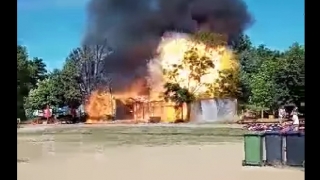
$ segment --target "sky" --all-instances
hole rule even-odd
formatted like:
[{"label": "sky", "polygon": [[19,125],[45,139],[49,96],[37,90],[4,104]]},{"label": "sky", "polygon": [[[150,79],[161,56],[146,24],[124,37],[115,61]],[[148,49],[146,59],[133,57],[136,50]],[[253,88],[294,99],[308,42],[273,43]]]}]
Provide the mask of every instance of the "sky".
[{"label": "sky", "polygon": [[[86,6],[89,0],[18,0],[18,43],[27,47],[28,51],[30,57],[39,57],[43,59],[47,65],[49,70],[57,68],[61,68],[66,58],[72,49],[80,46],[85,31],[86,13]],[[254,45],[263,44],[270,48],[274,49],[283,50],[288,48],[294,41],[304,45],[304,0],[245,0],[249,10],[255,19],[255,23],[249,28],[246,31]]]}]

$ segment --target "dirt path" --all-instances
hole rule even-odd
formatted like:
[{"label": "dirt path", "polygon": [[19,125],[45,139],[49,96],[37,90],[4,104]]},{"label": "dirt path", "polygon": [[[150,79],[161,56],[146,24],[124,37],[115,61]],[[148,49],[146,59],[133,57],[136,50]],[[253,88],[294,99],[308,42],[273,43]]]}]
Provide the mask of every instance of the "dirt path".
[{"label": "dirt path", "polygon": [[243,158],[243,143],[236,143],[238,144],[198,146],[193,145],[158,147],[148,147],[138,146],[97,148],[93,151],[85,151],[81,150],[65,153],[61,151],[54,153],[44,152],[39,145],[31,146],[23,146],[23,149],[18,150],[18,156],[26,156],[28,155],[34,157],[27,163],[18,163],[18,180],[86,180],[90,179],[95,180],[136,180],[201,180],[210,180],[214,179],[221,180],[267,180],[271,179],[292,180],[304,180],[304,171],[293,169],[284,169],[252,167],[242,167],[241,162]]}]

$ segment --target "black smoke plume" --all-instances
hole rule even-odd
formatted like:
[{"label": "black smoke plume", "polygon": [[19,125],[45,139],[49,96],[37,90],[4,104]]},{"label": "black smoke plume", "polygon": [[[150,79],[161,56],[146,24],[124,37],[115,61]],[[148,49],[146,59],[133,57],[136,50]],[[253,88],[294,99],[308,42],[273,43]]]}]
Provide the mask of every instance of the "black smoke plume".
[{"label": "black smoke plume", "polygon": [[98,44],[102,42],[106,39],[114,52],[105,59],[105,72],[114,74],[112,86],[114,90],[118,91],[125,90],[136,79],[143,77],[147,74],[146,64],[148,59],[152,58],[160,41],[162,35],[167,31],[175,31],[187,33],[193,33],[205,26],[206,30],[227,35],[229,42],[235,41],[240,33],[242,33],[252,22],[252,18],[247,9],[246,3],[241,0],[91,0],[88,5],[87,31],[83,43],[86,44]]}]

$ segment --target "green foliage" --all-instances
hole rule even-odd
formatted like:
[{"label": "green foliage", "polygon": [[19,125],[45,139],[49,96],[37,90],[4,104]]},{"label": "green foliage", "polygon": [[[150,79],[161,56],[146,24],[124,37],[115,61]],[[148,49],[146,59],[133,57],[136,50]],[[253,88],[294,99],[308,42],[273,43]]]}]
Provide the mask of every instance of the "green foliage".
[{"label": "green foliage", "polygon": [[239,55],[241,55],[241,53],[249,51],[253,48],[252,43],[250,40],[249,36],[245,35],[246,34],[242,34],[238,37],[237,41],[233,42],[232,47],[235,53]]},{"label": "green foliage", "polygon": [[248,36],[242,34],[236,44],[233,44],[233,48],[240,62],[240,81],[241,93],[238,99],[242,105],[258,110],[273,109],[277,108],[281,104],[294,103],[298,105],[300,102],[304,102],[304,75],[305,71],[304,47],[296,43],[293,44],[288,50],[281,52],[269,49],[262,45],[255,47],[252,44]]},{"label": "green foliage", "polygon": [[[98,81],[98,76],[100,72],[99,66],[105,56],[105,52],[103,50],[107,47],[103,45],[97,46],[86,46],[82,48],[77,48],[71,51],[65,62],[65,63],[61,70],[56,69],[51,73],[47,75],[46,67],[42,60],[43,59],[35,58],[31,61],[27,61],[26,49],[22,47],[18,47],[18,56],[21,51],[20,65],[18,62],[18,68],[23,67],[26,72],[21,70],[21,78],[24,78],[25,86],[23,89],[24,95],[20,98],[25,100],[25,102],[18,103],[24,105],[30,112],[30,109],[37,109],[42,108],[46,105],[57,106],[63,106],[65,105],[77,107],[83,100],[83,95],[80,86],[85,85],[84,91],[88,91],[92,90],[93,86],[96,86]],[[22,81],[18,78],[18,84]]]},{"label": "green foliage", "polygon": [[29,96],[26,99],[26,108],[31,109],[39,109],[45,107],[45,105],[58,106],[68,105],[71,106],[78,106],[82,99],[79,86],[77,82],[77,73],[75,65],[72,61],[66,59],[66,62],[62,69],[63,70],[55,70],[50,74],[48,78],[38,82],[37,87],[33,89],[29,92]]},{"label": "green foliage", "polygon": [[60,82],[62,86],[61,89],[63,90],[64,94],[63,93],[64,101],[65,103],[72,106],[78,106],[82,100],[82,95],[80,89],[79,83],[78,82],[79,76],[80,76],[75,62],[71,60],[67,59],[66,62],[61,71],[60,78]]},{"label": "green foliage", "polygon": [[251,76],[250,85],[250,89],[251,87],[252,94],[250,97],[250,103],[258,107],[265,108],[269,108],[271,109],[277,107],[279,92],[278,94],[278,89],[276,81],[275,81],[277,77],[277,71],[278,73],[280,69],[281,71],[280,61],[277,59],[266,59],[262,64],[260,68],[259,69],[259,73],[256,73]]},{"label": "green foliage", "polygon": [[294,43],[288,50],[283,53],[283,57],[281,62],[282,66],[282,68],[280,72],[279,70],[277,82],[276,81],[280,88],[287,92],[287,93],[282,96],[281,98],[282,104],[287,103],[291,103],[300,104],[300,102],[305,102],[305,95],[304,97],[305,91],[305,48],[297,43]]},{"label": "green foliage", "polygon": [[26,117],[24,109],[24,97],[28,94],[29,88],[29,84],[28,82],[30,77],[30,73],[28,70],[28,64],[27,60],[28,56],[26,50],[26,48],[18,45],[17,48],[17,117],[21,119],[22,120],[26,119]]},{"label": "green foliage", "polygon": [[31,74],[31,81],[33,88],[36,85],[39,80],[44,80],[47,76],[46,64],[45,64],[41,58],[34,57],[33,60],[29,61],[29,71]]},{"label": "green foliage", "polygon": [[234,47],[235,52],[237,52],[237,57],[239,58],[241,67],[240,76],[240,85],[242,92],[238,99],[240,103],[245,104],[249,107],[255,107],[255,109],[275,109],[281,104],[292,103],[299,104],[299,102],[304,102],[304,66],[305,68],[304,59],[304,47],[296,43],[291,46],[288,50],[281,52],[269,49],[262,45],[255,47],[251,46],[250,38],[242,37]]},{"label": "green foliage", "polygon": [[27,95],[29,90],[31,86],[30,79],[31,81],[31,72],[29,71],[29,67],[28,56],[26,48],[18,45],[17,48],[17,89],[18,95],[24,96]]},{"label": "green foliage", "polygon": [[185,88],[181,88],[178,83],[166,83],[164,86],[166,90],[164,93],[164,97],[166,101],[170,101],[174,102],[178,104],[186,103],[190,103],[195,100],[195,98],[194,94],[190,93],[190,91],[189,90]]},{"label": "green foliage", "polygon": [[27,49],[21,45],[17,45],[17,117],[21,119],[22,120],[26,119],[24,107],[24,99],[28,94],[30,90],[36,86],[37,82],[37,81],[42,80],[46,77],[46,66],[43,62],[42,59],[36,58],[35,57],[32,61],[28,59]]},{"label": "green foliage", "polygon": [[214,92],[213,97],[222,98],[238,98],[241,93],[241,89],[239,87],[240,82],[239,75],[239,71],[235,70],[223,70],[219,72],[219,76],[220,78],[216,80],[216,82],[212,84],[212,85],[209,89],[209,90],[212,88],[211,92]]},{"label": "green foliage", "polygon": [[31,109],[41,109],[45,107],[47,105],[52,105],[54,106],[59,104],[62,103],[61,101],[56,94],[58,94],[59,89],[55,86],[56,84],[55,80],[52,78],[47,78],[37,83],[37,88],[31,90],[29,93],[28,97],[26,98],[26,102],[25,104],[26,108]]}]

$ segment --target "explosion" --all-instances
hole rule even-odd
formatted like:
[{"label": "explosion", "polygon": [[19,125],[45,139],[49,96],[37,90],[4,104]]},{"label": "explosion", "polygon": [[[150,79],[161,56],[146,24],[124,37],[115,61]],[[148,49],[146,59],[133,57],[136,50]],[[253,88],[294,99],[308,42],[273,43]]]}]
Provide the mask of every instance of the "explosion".
[{"label": "explosion", "polygon": [[[147,118],[145,107],[149,113],[154,106],[150,106],[151,101],[164,101],[159,97],[163,92],[165,83],[176,83],[194,93],[198,98],[207,97],[217,97],[216,92],[221,90],[222,86],[227,87],[231,85],[228,81],[221,79],[221,71],[226,70],[236,71],[238,64],[233,59],[232,52],[225,46],[236,42],[243,31],[252,24],[253,19],[247,9],[246,3],[242,0],[175,0],[169,3],[165,0],[148,1],[144,0],[90,0],[88,7],[87,29],[83,41],[83,45],[95,45],[107,41],[113,51],[102,61],[105,65],[101,75],[106,76],[112,74],[112,97],[122,100],[119,104],[126,102],[126,99],[132,99],[133,104],[140,104],[142,108],[142,117]],[[225,35],[228,39],[227,44],[214,46],[194,40],[191,35],[204,30],[211,33],[213,32]],[[102,95],[97,98],[90,97],[87,107],[89,116],[100,119],[105,116],[105,110],[93,110],[93,107],[105,107],[107,100],[101,100],[101,105],[90,105],[95,101],[100,101]],[[169,114],[167,109],[163,107],[162,114]],[[152,116],[161,116],[152,111]],[[111,96],[108,94],[104,94],[105,99]],[[92,96],[97,96],[97,92],[93,92]],[[134,115],[135,106],[132,109]]]},{"label": "explosion", "polygon": [[[212,47],[209,46],[204,43],[193,40],[190,35],[182,33],[171,32],[165,34],[157,49],[158,55],[149,61],[148,66],[148,76],[146,77],[150,90],[148,93],[148,99],[135,92],[140,92],[139,88],[143,87],[143,82],[141,79],[128,88],[126,92],[113,94],[115,98],[124,100],[130,98],[140,102],[151,101],[164,101],[160,98],[164,90],[164,84],[168,82],[171,83],[178,83],[180,87],[186,88],[197,97],[213,98],[215,89],[210,87],[216,86],[219,90],[219,84],[217,84],[217,80],[221,79],[220,72],[227,70],[236,71],[238,67],[238,62],[233,57],[232,51],[225,46],[219,45]],[[91,120],[102,118],[115,112],[111,108],[115,106],[110,98],[112,98],[111,93],[100,93],[94,92],[91,96],[86,109]],[[167,119],[175,119],[174,110],[166,108],[165,112]],[[197,54],[197,58],[187,62],[189,50],[193,50]],[[211,66],[201,67],[201,61],[208,61]],[[198,67],[203,70],[200,72],[195,71],[195,66],[200,66]],[[204,57],[208,60],[203,59]]]},{"label": "explosion", "polygon": [[[158,56],[149,63],[149,73],[152,80],[151,89],[158,90],[158,93],[162,91],[163,93],[163,84],[167,82],[174,83],[178,83],[180,87],[186,88],[191,92],[197,96],[201,96],[206,94],[207,98],[214,98],[214,89],[210,88],[217,83],[217,79],[221,78],[219,72],[226,70],[236,71],[238,67],[238,61],[234,60],[232,52],[225,46],[219,45],[215,47],[210,47],[204,43],[195,41],[187,34],[171,32],[166,34],[163,38],[158,48]],[[198,58],[188,61],[188,53],[192,48],[198,57]],[[213,66],[200,67],[204,57],[207,58]],[[200,66],[198,67],[204,71],[198,73],[195,66]]]}]

